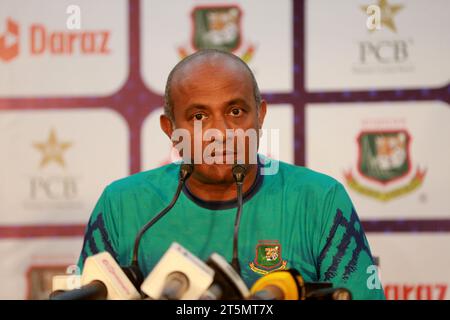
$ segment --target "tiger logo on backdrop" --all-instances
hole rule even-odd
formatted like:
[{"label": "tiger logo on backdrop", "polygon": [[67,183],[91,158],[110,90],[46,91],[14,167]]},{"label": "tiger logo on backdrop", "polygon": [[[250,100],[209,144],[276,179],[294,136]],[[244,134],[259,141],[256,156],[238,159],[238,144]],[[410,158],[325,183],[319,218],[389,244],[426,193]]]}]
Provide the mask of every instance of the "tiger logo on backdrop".
[{"label": "tiger logo on backdrop", "polygon": [[178,46],[178,54],[181,60],[194,52],[203,49],[215,49],[223,51],[232,52],[238,56],[244,61],[248,63],[253,57],[255,50],[255,46],[249,42],[243,42],[242,27],[242,19],[243,13],[241,7],[234,5],[210,5],[206,6],[197,6],[192,9],[191,16],[192,21],[191,40],[190,45]]},{"label": "tiger logo on backdrop", "polygon": [[[394,130],[364,131],[360,133],[357,139],[359,152],[357,171],[359,175],[355,175],[351,170],[343,173],[348,186],[355,191],[366,196],[377,199],[379,201],[386,202],[412,192],[421,186],[427,170],[417,167],[416,172],[411,175],[412,168],[410,150],[411,138],[409,133],[404,129]],[[364,183],[368,181],[379,185],[377,187]],[[389,186],[394,183],[394,187]],[[396,181],[401,181],[400,184]]]}]

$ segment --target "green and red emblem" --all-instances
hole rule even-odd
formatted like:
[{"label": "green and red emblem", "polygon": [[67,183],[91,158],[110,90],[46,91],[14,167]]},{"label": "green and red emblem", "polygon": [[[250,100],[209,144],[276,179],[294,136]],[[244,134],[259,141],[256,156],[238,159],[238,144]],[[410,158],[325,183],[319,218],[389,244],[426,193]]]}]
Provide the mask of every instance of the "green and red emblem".
[{"label": "green and red emblem", "polygon": [[241,28],[243,12],[241,8],[237,5],[200,5],[193,8],[191,13],[192,23],[190,45],[183,45],[178,47],[179,58],[183,59],[194,52],[203,49],[215,49],[223,51],[232,52],[244,61],[248,63],[253,57],[256,49],[254,44],[246,41],[243,42],[242,27]]},{"label": "green and red emblem", "polygon": [[[352,170],[343,173],[348,186],[357,192],[384,202],[391,200],[409,193],[421,186],[425,176],[426,170],[418,168],[409,180],[405,180],[410,175],[412,168],[410,151],[411,137],[409,133],[403,129],[397,130],[362,131],[357,138],[359,153],[357,169],[360,176],[381,186],[377,187],[369,185],[365,185],[362,181],[358,181],[357,176],[353,175]],[[399,180],[404,181],[403,185],[388,189],[384,188]]]},{"label": "green and red emblem", "polygon": [[367,178],[382,184],[386,184],[401,178],[408,174],[411,170],[410,157],[410,136],[406,130],[363,132],[358,136],[359,155],[358,168],[360,173]]},{"label": "green and red emblem", "polygon": [[196,50],[205,49],[216,49],[230,52],[236,50],[240,45],[242,36],[241,35],[241,11],[239,7],[235,6],[203,6],[194,8],[192,13],[193,23],[193,37],[192,42],[193,46]]},{"label": "green and red emblem", "polygon": [[287,261],[283,260],[281,255],[282,251],[281,248],[281,244],[276,240],[260,240],[256,246],[256,253],[254,261],[249,263],[250,269],[255,272],[263,275],[269,273],[273,271],[286,269]]}]

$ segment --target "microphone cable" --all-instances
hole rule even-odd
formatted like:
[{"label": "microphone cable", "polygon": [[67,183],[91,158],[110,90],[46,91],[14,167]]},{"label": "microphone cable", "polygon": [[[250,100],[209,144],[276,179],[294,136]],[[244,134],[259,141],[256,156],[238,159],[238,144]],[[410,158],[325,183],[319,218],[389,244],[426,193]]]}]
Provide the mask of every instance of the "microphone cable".
[{"label": "microphone cable", "polygon": [[236,183],[237,191],[237,204],[238,202],[237,210],[234,227],[233,246],[233,253],[231,265],[240,276],[241,274],[241,270],[239,261],[238,256],[238,237],[241,215],[242,215],[243,197],[242,187],[246,172],[246,167],[242,164],[235,164],[232,168],[232,172]]}]

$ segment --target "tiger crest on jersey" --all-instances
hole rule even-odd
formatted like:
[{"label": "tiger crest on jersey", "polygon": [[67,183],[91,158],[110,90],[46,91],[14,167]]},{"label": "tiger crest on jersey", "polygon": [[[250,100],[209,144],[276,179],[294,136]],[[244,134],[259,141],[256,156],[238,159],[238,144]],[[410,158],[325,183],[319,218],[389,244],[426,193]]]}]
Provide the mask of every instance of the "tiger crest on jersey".
[{"label": "tiger crest on jersey", "polygon": [[278,240],[260,240],[256,246],[256,252],[254,261],[249,263],[250,269],[256,273],[264,275],[273,271],[286,269],[287,261],[283,260],[281,254],[281,245]]}]

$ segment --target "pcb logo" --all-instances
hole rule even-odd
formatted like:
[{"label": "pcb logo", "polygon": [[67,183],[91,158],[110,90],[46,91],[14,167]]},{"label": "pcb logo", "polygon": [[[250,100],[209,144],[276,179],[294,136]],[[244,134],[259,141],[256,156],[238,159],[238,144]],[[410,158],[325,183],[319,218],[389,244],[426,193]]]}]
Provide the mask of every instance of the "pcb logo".
[{"label": "pcb logo", "polygon": [[[181,59],[191,54],[196,51],[203,49],[215,49],[229,52],[233,52],[240,56],[243,61],[248,62],[252,57],[254,53],[254,45],[248,44],[243,46],[242,41],[242,31],[241,24],[242,10],[238,6],[232,5],[224,6],[202,6],[194,7],[191,14],[192,24],[191,47],[187,46],[182,46],[178,47],[178,53]],[[242,52],[238,50],[244,47]]]},{"label": "pcb logo", "polygon": [[256,253],[254,261],[249,263],[250,269],[255,272],[263,275],[267,274],[273,271],[286,269],[287,261],[283,261],[281,254],[281,244],[276,240],[260,240],[256,246]]},{"label": "pcb logo", "polygon": [[[410,173],[412,168],[411,163],[410,148],[411,138],[409,134],[406,130],[387,130],[385,131],[370,131],[362,132],[357,139],[358,143],[359,153],[357,169],[360,175],[364,178],[377,183],[384,187],[406,176]],[[409,193],[421,185],[425,175],[425,170],[417,169],[414,176],[409,182],[401,187],[385,192],[366,186],[356,180],[351,170],[345,173],[345,178],[349,187],[360,193],[377,199],[381,201],[388,201],[399,196]]]}]

